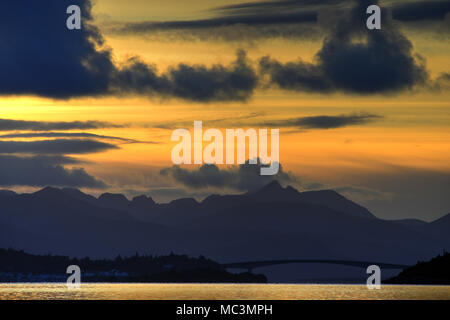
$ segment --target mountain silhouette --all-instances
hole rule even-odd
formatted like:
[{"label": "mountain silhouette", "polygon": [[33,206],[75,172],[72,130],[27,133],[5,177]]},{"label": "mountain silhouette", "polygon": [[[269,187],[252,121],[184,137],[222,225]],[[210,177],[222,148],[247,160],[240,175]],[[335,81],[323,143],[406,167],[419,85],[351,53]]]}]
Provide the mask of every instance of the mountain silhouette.
[{"label": "mountain silhouette", "polygon": [[283,188],[278,182],[274,181],[259,190],[237,195],[212,195],[199,202],[191,198],[184,198],[161,204],[156,203],[148,196],[139,196],[129,200],[123,195],[106,193],[97,198],[75,189],[61,189],[48,187],[31,194],[18,194],[4,191],[0,193],[0,247],[21,249],[38,254],[56,254],[83,257],[114,257],[118,254],[129,255],[139,252],[146,254],[166,254],[172,251],[183,254],[198,255],[203,254],[219,262],[277,259],[308,258],[347,259],[381,261],[403,264],[412,264],[419,260],[429,259],[450,246],[450,214],[433,222],[389,221],[378,219],[365,208],[349,200],[333,190],[300,192],[291,187]]}]

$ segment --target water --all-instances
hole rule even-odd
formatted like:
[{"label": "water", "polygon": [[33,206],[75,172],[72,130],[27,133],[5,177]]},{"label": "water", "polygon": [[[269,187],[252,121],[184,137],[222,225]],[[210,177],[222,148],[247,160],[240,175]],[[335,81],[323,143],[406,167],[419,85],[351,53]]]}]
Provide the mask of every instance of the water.
[{"label": "water", "polygon": [[366,286],[360,285],[321,285],[299,284],[108,284],[82,284],[80,289],[73,289],[69,290],[65,284],[53,284],[0,284],[0,299],[37,299],[41,300],[50,299],[98,299],[107,300],[111,299],[118,300],[126,299],[139,300],[265,300],[339,299],[354,299],[358,300],[389,299],[441,299],[450,300],[450,286],[387,285],[382,286],[380,290],[368,290]]}]

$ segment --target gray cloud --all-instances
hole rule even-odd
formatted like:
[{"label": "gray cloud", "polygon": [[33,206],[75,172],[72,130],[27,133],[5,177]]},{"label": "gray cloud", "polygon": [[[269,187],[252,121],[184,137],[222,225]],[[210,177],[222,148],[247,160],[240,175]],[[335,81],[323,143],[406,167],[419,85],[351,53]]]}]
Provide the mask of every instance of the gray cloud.
[{"label": "gray cloud", "polygon": [[168,176],[172,178],[177,182],[187,187],[197,189],[208,188],[212,187],[217,188],[224,188],[233,189],[241,191],[247,191],[256,190],[271,182],[269,181],[277,180],[282,183],[292,182],[296,181],[295,177],[291,174],[284,171],[281,166],[278,173],[273,176],[261,176],[260,173],[261,164],[256,165],[247,163],[229,168],[221,169],[214,165],[209,165],[205,164],[197,169],[191,170],[185,169],[178,166],[163,169],[160,173],[164,176]]},{"label": "gray cloud", "polygon": [[63,164],[76,163],[73,159],[65,157],[48,157],[44,156],[30,157],[24,157],[0,155],[0,186],[15,186],[19,185],[28,186],[46,186],[50,185],[54,186],[77,187],[106,188],[106,184],[90,175],[82,168],[78,168],[68,169],[63,167]]},{"label": "gray cloud", "polygon": [[326,115],[304,117],[293,119],[275,121],[265,122],[261,124],[272,127],[296,127],[310,129],[325,129],[340,128],[348,126],[359,125],[368,123],[382,118],[382,116],[374,114],[364,113],[358,114],[346,114],[334,116]]},{"label": "gray cloud", "polygon": [[[37,138],[41,137],[52,138],[87,138],[104,139],[115,140],[127,143],[136,143],[141,142],[136,140],[112,136],[100,135],[90,133],[78,132],[80,133],[45,132],[38,133],[26,133],[8,134],[0,135],[0,139],[23,138]],[[145,143],[151,143],[150,141]]]},{"label": "gray cloud", "polygon": [[17,153],[36,154],[82,154],[99,152],[111,149],[117,149],[118,147],[112,144],[91,140],[81,140],[57,139],[55,140],[46,140],[25,142],[23,141],[0,141],[0,154],[13,154]]},{"label": "gray cloud", "polygon": [[99,121],[82,121],[60,122],[31,121],[19,120],[4,119],[0,119],[0,131],[13,131],[17,130],[36,131],[66,130],[72,130],[76,129],[81,130],[91,129],[114,128],[118,128],[125,127],[122,125]]}]

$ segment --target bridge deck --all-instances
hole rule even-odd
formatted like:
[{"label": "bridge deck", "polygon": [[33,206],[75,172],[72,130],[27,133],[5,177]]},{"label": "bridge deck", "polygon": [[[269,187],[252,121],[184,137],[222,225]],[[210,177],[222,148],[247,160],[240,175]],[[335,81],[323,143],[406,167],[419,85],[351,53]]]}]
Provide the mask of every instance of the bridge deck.
[{"label": "bridge deck", "polygon": [[315,259],[292,259],[290,260],[278,260],[256,261],[241,262],[222,264],[222,267],[226,268],[245,269],[252,269],[259,268],[267,266],[284,264],[303,263],[319,263],[334,264],[345,265],[363,268],[366,268],[371,265],[376,265],[381,268],[390,269],[403,269],[410,266],[407,265],[378,262],[359,261],[347,260]]}]

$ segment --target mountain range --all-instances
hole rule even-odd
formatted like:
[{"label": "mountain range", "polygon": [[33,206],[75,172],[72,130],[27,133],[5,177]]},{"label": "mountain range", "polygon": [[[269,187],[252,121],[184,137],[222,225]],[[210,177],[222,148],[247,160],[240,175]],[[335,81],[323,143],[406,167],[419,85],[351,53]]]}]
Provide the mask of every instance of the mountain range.
[{"label": "mountain range", "polygon": [[62,189],[47,187],[32,194],[18,194],[9,190],[0,191],[0,247],[20,249],[37,254],[54,254],[98,258],[133,254],[137,252],[145,254],[166,254],[172,251],[181,254],[204,255],[222,263],[229,262],[276,259],[347,259],[405,264],[413,264],[419,260],[428,259],[450,248],[450,213],[433,222],[408,219],[391,221],[379,219],[368,210],[331,190],[300,192],[289,186],[284,188],[276,180],[257,191],[238,195],[212,195],[199,202],[191,198],[178,199],[169,203],[159,204],[146,196],[138,196],[129,201],[124,195],[106,193],[97,198],[75,189]]}]

